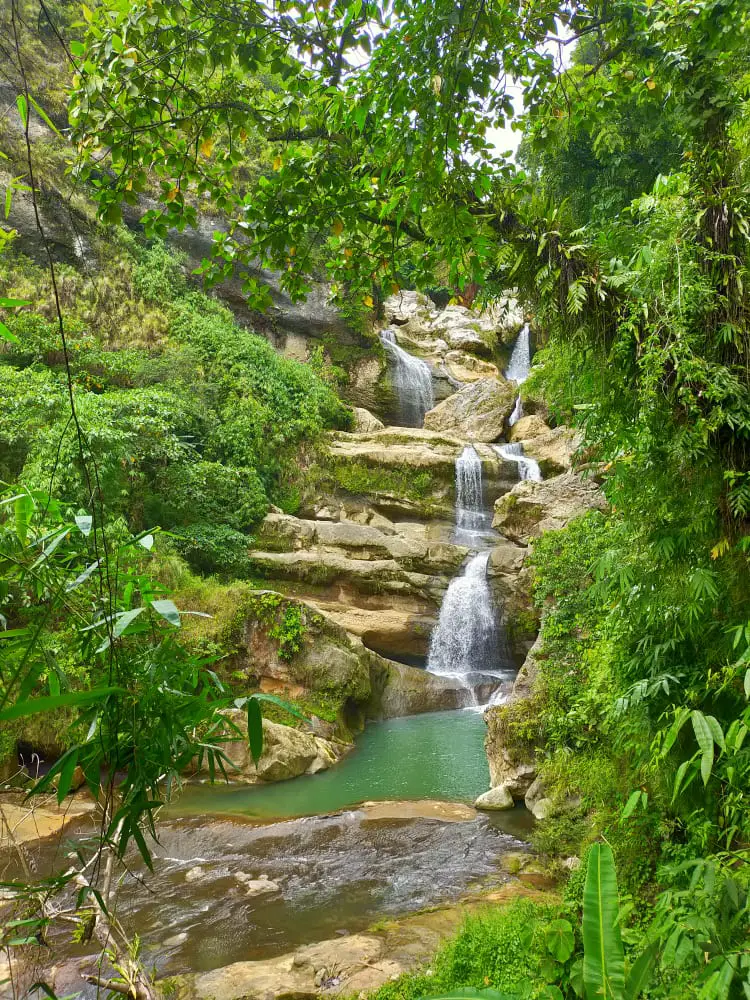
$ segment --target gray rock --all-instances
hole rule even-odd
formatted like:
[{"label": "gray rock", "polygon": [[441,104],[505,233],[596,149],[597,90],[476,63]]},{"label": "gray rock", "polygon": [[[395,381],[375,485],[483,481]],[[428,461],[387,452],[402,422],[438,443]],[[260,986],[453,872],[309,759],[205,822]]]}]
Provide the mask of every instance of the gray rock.
[{"label": "gray rock", "polygon": [[514,804],[514,797],[505,785],[499,785],[480,795],[476,800],[474,804],[477,809],[488,811],[499,811],[513,808]]},{"label": "gray rock", "polygon": [[542,798],[535,802],[531,810],[533,816],[540,821],[545,819],[554,813],[554,804],[551,798]]},{"label": "gray rock", "polygon": [[607,502],[602,492],[595,483],[571,471],[542,482],[523,481],[516,484],[510,492],[500,497],[496,503],[493,526],[513,541],[526,544],[546,531],[559,529],[566,526],[572,519],[592,509],[607,510]]},{"label": "gray rock", "polygon": [[461,437],[476,442],[493,442],[502,435],[506,421],[512,411],[517,391],[515,383],[499,379],[482,379],[467,386],[448,398],[426,414],[424,422],[425,429]]}]

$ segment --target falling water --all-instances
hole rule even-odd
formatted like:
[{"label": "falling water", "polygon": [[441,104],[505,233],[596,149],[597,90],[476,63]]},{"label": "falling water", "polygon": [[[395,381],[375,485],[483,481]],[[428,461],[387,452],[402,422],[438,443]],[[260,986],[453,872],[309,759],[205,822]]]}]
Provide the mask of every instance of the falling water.
[{"label": "falling water", "polygon": [[525,324],[519,334],[513,349],[508,367],[505,373],[506,378],[520,383],[524,382],[528,377],[530,369],[530,342],[529,325]]},{"label": "falling water", "polygon": [[427,363],[410,354],[397,344],[395,330],[388,328],[380,332],[381,342],[391,357],[393,364],[392,385],[398,397],[402,426],[422,427],[426,412],[435,406],[431,371]]},{"label": "falling water", "polygon": [[[525,324],[519,334],[513,349],[508,367],[505,372],[505,377],[520,384],[528,378],[530,367],[530,348],[529,325]],[[509,418],[508,425],[512,426],[524,415],[522,401],[520,395],[516,399],[514,408]]]},{"label": "falling water", "polygon": [[456,461],[455,471],[456,493],[456,523],[459,528],[478,529],[484,526],[485,520],[483,498],[482,469],[482,461],[473,446],[466,446]]},{"label": "falling water", "polygon": [[431,639],[427,667],[428,671],[437,675],[458,677],[471,694],[471,701],[476,704],[471,674],[492,675],[501,664],[501,644],[486,574],[489,552],[485,551],[471,557],[463,574],[452,580],[444,596],[437,625]]},{"label": "falling water", "polygon": [[513,443],[494,446],[496,452],[503,460],[517,463],[519,474],[519,480],[528,480],[536,482],[541,482],[543,478],[538,464],[534,459],[524,455],[522,443]]},{"label": "falling water", "polygon": [[521,397],[520,395],[516,397],[514,408],[508,420],[508,424],[511,428],[524,414]]}]

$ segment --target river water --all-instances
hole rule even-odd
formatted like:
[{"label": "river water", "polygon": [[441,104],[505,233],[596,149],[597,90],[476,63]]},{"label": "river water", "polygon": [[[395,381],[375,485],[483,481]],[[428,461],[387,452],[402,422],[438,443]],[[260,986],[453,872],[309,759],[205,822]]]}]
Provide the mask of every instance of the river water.
[{"label": "river water", "polygon": [[[118,915],[130,932],[141,936],[144,958],[163,975],[214,969],[235,961],[268,958],[342,932],[356,933],[383,917],[393,917],[435,904],[455,900],[480,883],[505,880],[501,870],[503,855],[520,847],[531,823],[524,808],[455,822],[388,813],[384,818],[357,805],[364,800],[427,799],[468,802],[488,787],[488,768],[482,745],[485,728],[481,715],[469,710],[414,716],[369,725],[348,757],[325,773],[265,786],[192,785],[159,817],[159,842],[153,846],[153,874],[135,859],[120,888]],[[88,949],[65,947],[67,958],[58,985],[80,989],[77,962]],[[49,842],[36,857],[41,869],[62,863],[64,849]],[[245,881],[265,878],[276,884],[276,890],[253,896]]]}]

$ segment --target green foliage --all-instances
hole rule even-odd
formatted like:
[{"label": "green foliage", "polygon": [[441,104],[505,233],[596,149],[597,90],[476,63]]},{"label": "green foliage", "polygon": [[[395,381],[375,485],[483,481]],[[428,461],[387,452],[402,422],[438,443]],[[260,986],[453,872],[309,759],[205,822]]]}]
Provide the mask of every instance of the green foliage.
[{"label": "green foliage", "polygon": [[[352,417],[315,367],[280,357],[266,341],[236,326],[225,307],[187,288],[180,258],[159,243],[143,248],[130,237],[121,237],[122,249],[108,262],[96,288],[135,314],[157,308],[164,325],[157,345],[120,346],[112,343],[107,310],[102,310],[89,285],[75,271],[58,279],[65,295],[68,356],[76,394],[77,427],[68,419],[66,374],[57,325],[40,314],[14,308],[9,320],[17,340],[7,346],[0,369],[0,394],[5,402],[0,420],[0,476],[8,482],[20,477],[34,487],[53,488],[67,502],[84,505],[91,490],[83,467],[94,463],[101,497],[113,513],[123,514],[133,531],[154,523],[178,533],[177,547],[201,571],[248,575],[246,534],[277,498],[287,507],[298,505],[305,485],[305,457],[327,426],[347,427]],[[31,265],[22,261],[4,266],[11,287],[26,289],[33,280],[44,286],[45,278]],[[128,337],[127,324],[118,337]]]}]

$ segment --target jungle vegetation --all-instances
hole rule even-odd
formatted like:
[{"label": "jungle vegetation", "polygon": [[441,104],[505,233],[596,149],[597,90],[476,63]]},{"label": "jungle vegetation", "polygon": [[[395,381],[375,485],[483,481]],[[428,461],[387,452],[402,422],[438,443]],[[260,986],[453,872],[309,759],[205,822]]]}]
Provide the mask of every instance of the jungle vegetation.
[{"label": "jungle vegetation", "polygon": [[[581,463],[601,480],[611,506],[541,540],[533,554],[546,652],[534,719],[509,717],[508,730],[534,742],[549,786],[580,805],[541,826],[540,848],[584,856],[558,911],[470,926],[445,960],[439,988],[475,987],[523,997],[749,997],[750,692],[750,325],[750,9],[730,0],[534,0],[516,7],[496,0],[322,0],[316,2],[104,0],[73,16],[67,6],[33,8],[70,63],[69,122],[73,174],[110,232],[135,211],[150,243],[139,247],[117,236],[127,294],[146,309],[164,350],[92,333],[85,291],[68,303],[59,293],[63,272],[50,257],[46,312],[11,256],[3,261],[3,360],[2,476],[22,481],[4,503],[1,610],[6,621],[0,720],[66,707],[80,732],[74,756],[94,783],[100,767],[128,768],[127,794],[111,807],[104,839],[118,850],[141,833],[159,794],[158,779],[197,751],[188,733],[213,724],[225,693],[174,639],[175,612],[141,566],[153,523],[202,532],[213,566],[236,574],[232,533],[248,532],[268,501],[290,502],[284,464],[304,440],[346,418],[321,373],[280,361],[203,294],[187,288],[160,240],[210,210],[227,220],[199,271],[209,286],[239,271],[249,303],[262,309],[266,295],[251,274],[255,260],[277,269],[290,296],[304,296],[314,273],[326,273],[342,298],[368,309],[398,288],[478,285],[485,300],[511,287],[534,316],[543,341],[527,391],[542,392],[556,418],[575,424],[583,435]],[[30,7],[9,0],[7,46],[24,135],[44,112],[23,63]],[[93,628],[66,633],[64,658],[96,665],[82,687],[57,668],[53,624],[64,610]],[[239,470],[253,470],[231,518],[219,517],[213,505]],[[143,712],[160,714],[159,728],[132,710],[159,673],[175,696],[143,702]],[[516,160],[496,148],[493,129],[512,121],[523,137]],[[423,995],[428,984],[410,981],[383,988],[389,998]],[[616,892],[600,839],[611,845],[622,905],[614,918]],[[125,962],[137,995],[151,991],[143,971]],[[609,913],[595,960],[594,913]],[[196,489],[206,502],[188,510],[180,498]],[[36,186],[29,160],[16,185]],[[114,407],[140,421],[117,427]],[[523,94],[514,110],[510,85]]]}]

